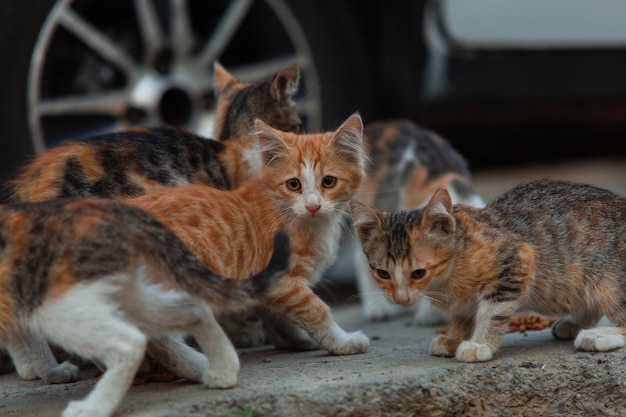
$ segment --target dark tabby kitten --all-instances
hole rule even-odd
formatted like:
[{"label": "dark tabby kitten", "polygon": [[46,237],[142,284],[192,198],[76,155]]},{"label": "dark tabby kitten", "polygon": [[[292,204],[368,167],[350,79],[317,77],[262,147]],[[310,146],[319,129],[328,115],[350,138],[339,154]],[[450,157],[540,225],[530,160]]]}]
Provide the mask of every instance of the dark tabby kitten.
[{"label": "dark tabby kitten", "polygon": [[217,115],[220,138],[228,137],[226,131],[240,135],[224,142],[206,139],[181,129],[161,127],[157,128],[138,128],[129,131],[99,135],[79,140],[68,141],[44,152],[23,168],[17,178],[8,183],[11,202],[38,201],[61,197],[128,197],[142,195],[149,191],[165,187],[201,183],[222,189],[236,188],[247,178],[250,164],[256,161],[247,153],[252,147],[251,134],[255,117],[263,117],[270,125],[289,126],[291,130],[300,131],[300,121],[291,98],[298,86],[299,70],[294,66],[281,69],[271,80],[255,85],[240,82],[218,64],[214,67],[218,101]]},{"label": "dark tabby kitten", "polygon": [[[0,344],[8,347],[21,377],[28,379],[75,372],[71,365],[57,366],[42,338],[52,342],[69,351],[102,364],[106,370],[91,393],[83,400],[70,402],[62,416],[108,417],[114,412],[128,389],[147,350],[178,375],[198,381],[212,388],[229,388],[236,384],[239,365],[237,353],[213,316],[213,309],[242,308],[267,293],[284,275],[290,262],[289,236],[281,231],[275,235],[273,257],[262,272],[247,280],[234,280],[223,277],[207,269],[168,228],[143,211],[112,200],[82,199],[61,199],[43,202],[0,206]],[[178,333],[192,333],[206,356],[189,347],[180,340]],[[152,274],[159,275],[159,284],[152,281]]]},{"label": "dark tabby kitten", "polygon": [[[467,204],[477,207],[484,207],[484,202],[473,186],[471,174],[463,157],[445,140],[435,133],[423,128],[408,120],[392,120],[369,123],[366,128],[365,134],[368,153],[371,157],[367,179],[358,197],[359,201],[383,211],[409,210],[423,206],[438,188],[446,188],[450,194],[453,202]],[[407,310],[402,307],[388,302],[372,276],[367,262],[359,248],[355,248],[354,252],[357,280],[364,314],[367,319],[381,319],[394,316]],[[435,324],[447,321],[447,316],[439,310],[432,307],[427,299],[417,305],[415,319],[418,324]]]},{"label": "dark tabby kitten", "polygon": [[[355,202],[350,207],[362,245],[378,284],[393,301],[410,305],[425,296],[452,315],[452,323],[448,333],[435,339],[431,346],[432,354],[440,356],[454,356],[462,362],[489,361],[497,351],[512,315],[520,310],[567,317],[554,324],[553,335],[561,339],[575,339],[575,347],[585,351],[607,351],[625,346],[626,328],[626,199],[609,191],[589,185],[551,180],[540,180],[517,186],[495,199],[482,209],[452,204],[447,190],[437,190],[426,207],[418,210],[384,213]],[[594,327],[604,314],[614,323],[617,327]]]},{"label": "dark tabby kitten", "polygon": [[216,117],[216,123],[214,131],[214,137],[221,140],[246,136],[254,131],[254,120],[258,118],[276,129],[287,132],[300,133],[302,129],[302,122],[294,107],[293,96],[298,91],[300,75],[299,68],[295,65],[283,68],[271,79],[257,84],[246,83],[241,81],[226,71],[220,64],[216,63],[214,67],[218,111]]}]

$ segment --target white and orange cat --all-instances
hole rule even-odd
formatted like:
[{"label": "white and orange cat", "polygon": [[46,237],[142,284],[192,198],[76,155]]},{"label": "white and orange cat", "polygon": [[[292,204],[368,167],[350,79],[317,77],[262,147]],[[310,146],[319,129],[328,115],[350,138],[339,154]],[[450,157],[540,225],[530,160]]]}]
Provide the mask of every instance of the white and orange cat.
[{"label": "white and orange cat", "polygon": [[336,324],[332,317],[330,308],[310,288],[320,280],[323,272],[336,258],[340,238],[348,210],[348,202],[356,195],[364,176],[363,127],[360,115],[352,115],[336,131],[300,135],[276,130],[257,119],[255,136],[259,143],[260,170],[240,187],[233,190],[221,190],[203,185],[191,185],[158,190],[139,197],[123,200],[128,204],[144,209],[171,228],[203,263],[216,272],[237,278],[242,278],[255,273],[267,262],[272,251],[272,237],[277,230],[282,229],[290,234],[293,250],[292,265],[284,280],[265,297],[259,312],[273,331],[273,342],[280,347],[310,348],[320,347],[335,355],[362,353],[368,348],[369,339],[359,332],[347,333]]},{"label": "white and orange cat", "polygon": [[[233,346],[214,318],[213,310],[239,309],[265,294],[282,279],[289,265],[289,237],[284,233],[278,232],[273,243],[274,253],[267,266],[258,264],[259,274],[247,280],[235,280],[223,277],[207,269],[168,228],[143,211],[112,200],[84,199],[60,199],[34,203],[23,203],[0,206],[0,345],[8,348],[20,376],[25,379],[41,378],[59,383],[76,377],[77,368],[67,362],[58,366],[44,339],[66,350],[103,365],[106,372],[84,400],[70,402],[62,417],[108,417],[113,414],[128,389],[147,350],[178,376],[202,382],[210,388],[229,388],[236,385],[240,361]],[[180,333],[192,334],[205,355],[183,343]],[[150,275],[157,275],[160,282],[154,283]]]}]

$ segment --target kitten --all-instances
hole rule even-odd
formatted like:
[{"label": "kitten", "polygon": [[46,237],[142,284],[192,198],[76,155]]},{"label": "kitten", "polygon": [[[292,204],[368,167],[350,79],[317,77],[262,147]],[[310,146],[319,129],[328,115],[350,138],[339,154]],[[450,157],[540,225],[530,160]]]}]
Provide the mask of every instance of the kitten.
[{"label": "kitten", "polygon": [[[575,339],[574,346],[583,351],[607,351],[624,346],[626,333],[626,199],[609,191],[589,185],[551,180],[539,180],[517,186],[495,199],[482,209],[461,205],[452,205],[449,193],[443,189],[436,192],[425,208],[416,210],[384,213],[355,202],[351,204],[351,210],[361,242],[377,281],[389,298],[400,304],[413,304],[422,297],[428,297],[451,314],[452,322],[448,333],[434,339],[430,352],[439,356],[455,356],[458,360],[468,362],[487,361],[494,358],[512,315],[519,310],[534,311],[552,316],[568,316],[554,324],[553,335],[560,339]],[[617,327],[594,328],[603,315],[607,316]]]},{"label": "kitten", "polygon": [[[362,202],[383,211],[409,210],[423,206],[438,188],[446,188],[450,193],[453,203],[461,203],[483,208],[484,202],[473,186],[471,175],[465,160],[447,141],[438,135],[419,126],[408,120],[391,120],[370,123],[366,125],[365,135],[368,152],[372,159],[368,169],[368,176],[357,199]],[[361,249],[353,246],[355,270],[363,312],[367,319],[378,320],[395,316],[407,310],[386,300],[383,293],[376,283]],[[427,325],[438,324],[448,321],[447,315],[442,311],[431,306],[426,298],[416,306],[415,319],[418,324]]]},{"label": "kitten", "polygon": [[275,346],[301,349],[324,348],[334,355],[364,353],[370,341],[360,332],[346,333],[332,319],[330,308],[309,288],[320,280],[322,273],[336,258],[344,217],[348,210],[348,202],[356,194],[364,175],[364,161],[362,145],[362,121],[358,115],[352,115],[334,132],[300,135],[276,130],[257,120],[255,135],[259,142],[259,157],[262,162],[259,173],[238,189],[225,191],[201,185],[178,187],[158,191],[139,197],[125,200],[128,204],[144,209],[171,228],[201,261],[218,273],[239,278],[255,273],[267,260],[271,251],[271,238],[277,229],[285,229],[291,237],[293,252],[292,266],[285,279],[263,298],[261,313],[265,322],[272,328]]},{"label": "kitten", "polygon": [[[8,347],[20,376],[28,380],[41,375],[38,371],[48,369],[49,347],[40,340],[45,339],[69,351],[102,364],[106,370],[92,392],[83,400],[70,402],[62,416],[106,417],[112,415],[128,389],[147,349],[179,376],[201,381],[211,388],[230,388],[236,384],[239,362],[236,351],[213,317],[212,309],[238,308],[269,291],[285,273],[290,259],[289,238],[285,233],[277,233],[274,243],[274,252],[268,266],[252,278],[239,281],[225,278],[209,270],[193,256],[180,240],[161,223],[142,211],[111,200],[81,199],[61,199],[44,202],[0,206],[0,295],[0,343]],[[208,358],[183,343],[174,334],[187,332],[193,335]],[[152,283],[143,264],[160,277],[159,286]]]},{"label": "kitten", "polygon": [[285,67],[276,73],[272,79],[256,84],[242,82],[224,69],[220,64],[216,63],[214,67],[214,76],[216,87],[217,105],[216,124],[214,130],[214,137],[221,140],[248,136],[254,129],[254,120],[258,118],[276,129],[287,132],[300,133],[302,129],[302,122],[297,112],[293,98],[299,87],[300,73],[297,65]]},{"label": "kitten", "polygon": [[249,134],[255,117],[263,117],[278,126],[289,126],[299,132],[301,124],[291,97],[298,88],[299,70],[295,65],[281,69],[272,80],[253,85],[239,81],[217,63],[215,69],[218,103],[217,109],[218,129],[221,138],[228,138],[227,131],[239,135],[223,142],[206,139],[185,130],[170,127],[138,128],[127,131],[98,135],[79,140],[67,141],[41,154],[24,167],[16,178],[7,184],[11,202],[38,201],[61,197],[100,197],[115,198],[141,195],[151,190],[167,187],[200,183],[223,189],[235,188],[245,181],[249,171],[247,152],[253,145]]}]

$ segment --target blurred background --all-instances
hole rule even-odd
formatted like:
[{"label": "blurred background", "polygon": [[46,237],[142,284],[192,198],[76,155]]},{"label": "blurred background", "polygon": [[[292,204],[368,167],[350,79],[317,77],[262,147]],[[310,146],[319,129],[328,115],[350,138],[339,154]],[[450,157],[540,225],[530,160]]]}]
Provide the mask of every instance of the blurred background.
[{"label": "blurred background", "polygon": [[[211,137],[213,122],[212,64],[216,59],[242,80],[251,82],[269,78],[280,67],[296,62],[304,74],[297,104],[309,130],[333,129],[350,113],[359,109],[366,122],[386,118],[409,118],[445,136],[467,158],[487,199],[501,188],[492,180],[507,178],[506,169],[519,166],[548,167],[552,176],[560,176],[557,165],[576,178],[597,178],[587,170],[609,172],[616,187],[624,182],[619,170],[626,156],[626,2],[615,0],[447,0],[432,1],[319,0],[24,0],[19,2],[4,0],[0,6],[0,50],[5,62],[0,68],[0,181],[8,178],[27,156],[70,138],[141,125],[169,124],[183,126]],[[512,184],[522,177],[511,173]]]}]

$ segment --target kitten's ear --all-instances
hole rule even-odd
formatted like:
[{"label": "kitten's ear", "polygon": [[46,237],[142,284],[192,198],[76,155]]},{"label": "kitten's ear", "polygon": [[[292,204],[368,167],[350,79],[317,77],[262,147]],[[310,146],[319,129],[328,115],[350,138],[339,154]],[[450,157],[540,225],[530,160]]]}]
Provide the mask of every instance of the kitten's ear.
[{"label": "kitten's ear", "polygon": [[216,90],[218,94],[222,92],[230,86],[234,84],[239,83],[239,80],[227,71],[217,60],[214,64],[214,79]]},{"label": "kitten's ear", "polygon": [[430,232],[440,233],[446,235],[452,234],[456,228],[456,223],[455,219],[452,215],[452,204],[450,195],[446,189],[438,189],[433,195],[424,210],[422,225],[427,227]]},{"label": "kitten's ear", "polygon": [[261,120],[259,119],[255,119],[255,129],[254,136],[256,137],[258,144],[258,149],[261,155],[261,159],[266,166],[278,160],[284,154],[288,148],[287,144],[283,140],[280,134],[281,132],[271,127]]},{"label": "kitten's ear", "polygon": [[355,113],[346,120],[335,132],[333,137],[333,141],[337,147],[337,154],[342,156],[347,163],[362,163],[363,159],[363,123],[359,114]]},{"label": "kitten's ear", "polygon": [[274,77],[271,83],[270,93],[273,99],[277,101],[284,101],[290,99],[297,91],[299,86],[300,72],[299,68],[296,64],[282,68]]},{"label": "kitten's ear", "polygon": [[364,241],[371,237],[372,233],[376,230],[382,228],[382,213],[375,209],[367,206],[357,201],[353,200],[349,204],[350,210],[354,225],[360,240]]}]

